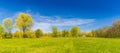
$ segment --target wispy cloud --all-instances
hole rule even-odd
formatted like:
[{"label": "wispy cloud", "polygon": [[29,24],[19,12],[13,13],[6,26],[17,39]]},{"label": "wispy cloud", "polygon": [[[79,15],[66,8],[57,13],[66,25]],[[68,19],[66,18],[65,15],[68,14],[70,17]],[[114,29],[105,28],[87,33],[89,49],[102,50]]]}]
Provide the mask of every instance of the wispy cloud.
[{"label": "wispy cloud", "polygon": [[41,29],[45,32],[51,31],[50,30],[52,26],[63,27],[69,27],[77,25],[79,25],[77,26],[90,24],[96,21],[94,20],[96,19],[87,19],[73,18],[66,18],[58,16],[43,16],[38,13],[36,14],[31,14],[35,22],[34,26],[33,27],[34,30],[39,29]]}]

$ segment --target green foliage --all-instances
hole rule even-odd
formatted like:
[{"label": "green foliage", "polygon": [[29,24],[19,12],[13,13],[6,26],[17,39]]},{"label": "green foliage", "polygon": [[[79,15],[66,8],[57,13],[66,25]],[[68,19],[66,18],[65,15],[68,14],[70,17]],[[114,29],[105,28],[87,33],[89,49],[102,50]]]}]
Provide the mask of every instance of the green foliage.
[{"label": "green foliage", "polygon": [[18,28],[23,32],[24,32],[30,29],[33,24],[33,20],[31,16],[29,14],[21,13],[20,13],[16,20],[16,27]]},{"label": "green foliage", "polygon": [[107,37],[114,38],[118,38],[119,37],[120,39],[120,20],[115,20],[117,21],[114,21],[112,26],[107,32]]},{"label": "green foliage", "polygon": [[26,38],[27,38],[31,35],[28,33],[32,32],[28,30],[32,29],[31,28],[33,24],[33,22],[32,18],[29,14],[21,13],[20,13],[16,20],[16,27],[20,29],[23,33],[23,37]]},{"label": "green foliage", "polygon": [[79,35],[79,37],[88,37],[88,32],[83,31],[85,32],[80,32]]},{"label": "green foliage", "polygon": [[24,32],[18,31],[17,31],[13,34],[14,36],[14,38],[23,38],[23,35],[22,37],[23,33]]},{"label": "green foliage", "polygon": [[117,21],[114,21],[112,26],[110,27],[106,26],[98,29],[96,30],[91,31],[94,37],[98,37],[111,38],[120,38],[120,20],[115,20]]},{"label": "green foliage", "polygon": [[90,37],[94,37],[92,33],[93,32],[90,32],[85,36]]},{"label": "green foliage", "polygon": [[43,36],[43,34],[42,30],[38,29],[35,31],[35,34],[38,39],[39,38]]},{"label": "green foliage", "polygon": [[70,37],[70,34],[69,30],[63,30],[62,33],[62,37]]},{"label": "green foliage", "polygon": [[3,20],[2,25],[4,29],[5,33],[3,34],[2,38],[12,38],[12,33],[11,32],[13,25],[12,27],[13,23],[13,22],[11,18],[7,18]]},{"label": "green foliage", "polygon": [[9,39],[13,37],[12,33],[4,33],[4,36],[3,34],[2,38],[6,38]]},{"label": "green foliage", "polygon": [[58,30],[56,26],[53,26],[52,29],[52,36],[54,37],[58,37]]},{"label": "green foliage", "polygon": [[71,33],[72,37],[79,37],[80,29],[78,26],[73,26],[71,30]]},{"label": "green foliage", "polygon": [[0,37],[1,39],[4,34],[4,30],[1,24],[0,27]]},{"label": "green foliage", "polygon": [[101,37],[106,38],[107,36],[107,31],[111,28],[109,26],[105,26],[96,30],[91,31],[92,35],[95,37]]},{"label": "green foliage", "polygon": [[11,30],[13,26],[12,27],[13,23],[13,22],[11,18],[7,18],[3,20],[2,24],[4,29],[6,33],[11,33]]},{"label": "green foliage", "polygon": [[24,33],[23,38],[35,38],[36,37],[35,33],[30,30],[28,30]]},{"label": "green foliage", "polygon": [[52,37],[52,33],[44,33],[44,36],[49,38]]}]

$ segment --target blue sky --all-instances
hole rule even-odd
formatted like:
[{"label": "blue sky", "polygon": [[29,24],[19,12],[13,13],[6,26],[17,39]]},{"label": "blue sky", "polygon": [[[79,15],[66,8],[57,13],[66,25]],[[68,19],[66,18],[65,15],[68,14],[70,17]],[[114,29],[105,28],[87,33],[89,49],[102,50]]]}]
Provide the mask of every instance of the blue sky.
[{"label": "blue sky", "polygon": [[120,19],[120,0],[0,0],[0,23],[1,23],[3,19],[10,17],[11,18],[15,21],[15,20],[17,16],[20,12],[29,13],[32,17],[34,21],[33,31],[34,30],[39,28],[41,29],[45,32],[51,31],[51,27],[53,26],[57,26],[60,30],[66,29],[70,29],[72,26],[77,25],[81,28],[82,31],[88,31],[99,28],[103,26],[107,26],[105,25],[111,26],[113,21],[119,19]]}]

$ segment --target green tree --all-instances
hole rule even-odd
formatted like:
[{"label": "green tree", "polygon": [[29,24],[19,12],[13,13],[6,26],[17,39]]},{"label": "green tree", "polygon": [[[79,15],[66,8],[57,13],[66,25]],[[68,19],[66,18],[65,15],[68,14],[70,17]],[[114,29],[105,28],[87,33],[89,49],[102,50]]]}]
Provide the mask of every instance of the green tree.
[{"label": "green tree", "polygon": [[117,38],[120,37],[120,20],[115,20],[113,23],[113,24],[109,30],[107,32],[107,37],[113,38]]},{"label": "green tree", "polygon": [[94,38],[95,37],[103,37],[104,38],[108,36],[107,34],[107,30],[108,31],[110,27],[108,26],[104,26],[104,27],[94,30],[91,31],[91,32]]},{"label": "green tree", "polygon": [[13,26],[13,22],[11,18],[7,18],[3,20],[2,24],[5,32],[5,36],[3,37],[7,38],[11,38],[12,36],[11,31]]},{"label": "green tree", "polygon": [[84,31],[79,33],[79,37],[88,37],[88,32]]},{"label": "green tree", "polygon": [[62,37],[69,37],[70,36],[69,31],[70,30],[63,30],[62,33]]},{"label": "green tree", "polygon": [[31,28],[33,24],[33,20],[31,16],[29,14],[21,13],[20,13],[16,20],[16,28],[18,28],[24,33],[23,36],[27,36],[25,34],[25,32]]},{"label": "green tree", "polygon": [[11,18],[6,18],[5,20],[4,18],[2,25],[3,23],[3,27],[5,31],[5,32],[10,33],[11,33],[12,28],[13,26],[13,22]]},{"label": "green tree", "polygon": [[94,37],[93,33],[92,32],[88,32],[86,36],[89,37]]},{"label": "green tree", "polygon": [[39,38],[42,36],[43,36],[43,34],[42,30],[38,29],[35,31],[35,34],[38,39]]},{"label": "green tree", "polygon": [[52,35],[53,37],[57,37],[58,35],[58,30],[56,26],[53,26],[52,29]]},{"label": "green tree", "polygon": [[0,37],[1,39],[4,34],[4,30],[1,24],[0,27]]},{"label": "green tree", "polygon": [[13,34],[14,36],[14,38],[22,38],[23,36],[22,37],[23,33],[24,32],[18,31],[17,31]]},{"label": "green tree", "polygon": [[44,33],[44,36],[48,38],[52,37],[52,33]]},{"label": "green tree", "polygon": [[80,28],[77,26],[73,26],[71,30],[71,33],[72,37],[78,37],[80,32]]},{"label": "green tree", "polygon": [[30,30],[28,30],[24,33],[26,34],[22,37],[31,38],[35,38],[36,36],[34,32]]}]

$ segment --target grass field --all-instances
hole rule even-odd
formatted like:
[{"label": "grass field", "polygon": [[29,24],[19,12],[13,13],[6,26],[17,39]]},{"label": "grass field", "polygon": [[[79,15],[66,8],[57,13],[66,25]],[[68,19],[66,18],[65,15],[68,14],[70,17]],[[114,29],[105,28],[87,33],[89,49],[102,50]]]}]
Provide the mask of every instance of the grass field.
[{"label": "grass field", "polygon": [[1,39],[0,42],[0,53],[120,53],[120,39],[112,39],[108,38],[110,39],[100,38],[41,38],[37,39]]}]

